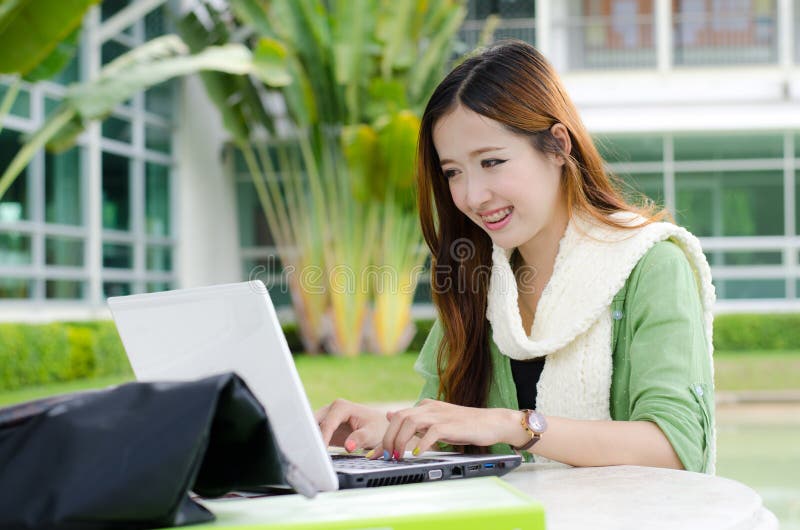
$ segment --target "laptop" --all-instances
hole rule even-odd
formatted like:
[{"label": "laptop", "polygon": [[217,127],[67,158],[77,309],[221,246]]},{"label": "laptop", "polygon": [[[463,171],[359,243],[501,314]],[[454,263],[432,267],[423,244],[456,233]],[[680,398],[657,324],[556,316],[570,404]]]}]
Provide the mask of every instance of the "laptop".
[{"label": "laptop", "polygon": [[260,280],[239,283],[109,298],[108,303],[136,378],[141,381],[193,380],[224,372],[235,372],[242,378],[265,409],[277,444],[300,480],[290,481],[296,491],[300,482],[311,492],[466,478],[470,477],[503,475],[520,465],[522,458],[518,455],[465,455],[454,453],[426,453],[414,458],[409,450],[402,461],[368,460],[363,456],[331,451],[325,446],[267,289]]}]

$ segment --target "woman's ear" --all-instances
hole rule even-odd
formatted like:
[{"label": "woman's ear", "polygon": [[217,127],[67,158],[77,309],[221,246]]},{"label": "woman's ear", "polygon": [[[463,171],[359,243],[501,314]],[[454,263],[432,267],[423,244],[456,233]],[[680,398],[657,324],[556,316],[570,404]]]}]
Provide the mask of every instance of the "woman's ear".
[{"label": "woman's ear", "polygon": [[[566,127],[561,123],[557,121],[550,129],[551,134],[554,136],[561,146],[564,153],[568,155],[571,154],[571,149],[572,147],[569,133]],[[562,163],[566,163],[562,156],[557,156],[557,160]]]}]

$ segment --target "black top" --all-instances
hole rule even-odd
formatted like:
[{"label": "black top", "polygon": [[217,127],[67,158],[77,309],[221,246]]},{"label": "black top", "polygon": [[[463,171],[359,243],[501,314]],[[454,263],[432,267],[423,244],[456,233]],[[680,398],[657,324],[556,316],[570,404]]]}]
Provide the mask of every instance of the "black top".
[{"label": "black top", "polygon": [[537,385],[546,361],[544,357],[526,361],[521,361],[510,358],[510,364],[514,381],[516,387],[518,400],[518,405],[520,409],[536,409]]},{"label": "black top", "polygon": [[[517,393],[519,408],[535,410],[537,397],[537,385],[544,367],[545,361],[544,357],[539,358],[526,361],[519,361],[514,359],[510,359],[510,365]],[[515,249],[509,259],[515,274],[522,263],[522,259],[518,249]]]}]

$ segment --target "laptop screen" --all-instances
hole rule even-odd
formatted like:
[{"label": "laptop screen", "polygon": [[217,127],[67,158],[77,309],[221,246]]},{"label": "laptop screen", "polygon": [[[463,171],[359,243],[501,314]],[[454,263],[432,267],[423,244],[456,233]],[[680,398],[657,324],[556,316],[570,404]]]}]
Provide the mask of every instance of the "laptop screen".
[{"label": "laptop screen", "polygon": [[235,371],[246,383],[265,408],[278,443],[288,460],[296,465],[320,492],[338,490],[338,481],[307,398],[266,287],[259,280],[232,284],[109,298],[108,302],[133,370],[138,380],[191,380],[222,372]]}]

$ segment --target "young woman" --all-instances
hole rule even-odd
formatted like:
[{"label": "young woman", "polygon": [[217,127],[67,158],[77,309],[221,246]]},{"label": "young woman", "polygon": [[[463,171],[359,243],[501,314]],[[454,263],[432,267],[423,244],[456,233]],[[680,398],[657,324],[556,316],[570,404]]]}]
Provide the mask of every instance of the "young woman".
[{"label": "young woman", "polygon": [[715,449],[711,309],[715,299],[709,268],[696,238],[684,229],[664,221],[668,213],[629,204],[610,175],[553,68],[531,45],[514,41],[498,44],[458,65],[435,90],[423,114],[418,147],[418,197],[422,230],[432,254],[433,301],[439,315],[414,367],[426,380],[415,407],[387,414],[339,399],[315,413],[325,442],[352,450],[371,448],[368,458],[401,458],[406,449],[416,454],[449,446],[471,453],[523,451],[526,460],[553,461],[574,466],[643,465],[714,473]]}]

